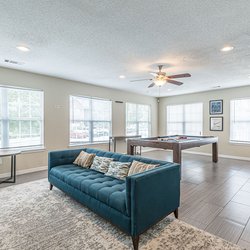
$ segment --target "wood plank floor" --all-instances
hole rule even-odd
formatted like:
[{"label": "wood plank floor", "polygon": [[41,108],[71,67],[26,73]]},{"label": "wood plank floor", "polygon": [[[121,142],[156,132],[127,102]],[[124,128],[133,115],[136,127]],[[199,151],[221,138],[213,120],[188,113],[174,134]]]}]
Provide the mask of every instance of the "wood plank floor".
[{"label": "wood plank floor", "polygon": [[[180,219],[190,224],[241,246],[250,250],[250,162],[220,158],[218,163],[213,163],[211,157],[188,154],[183,154],[181,193]],[[172,155],[170,151],[156,150],[150,152],[144,153],[143,156],[158,159],[172,161]]]},{"label": "wood plank floor", "polygon": [[[194,226],[219,236],[229,241],[237,244],[245,248],[250,250],[250,162],[220,158],[218,163],[213,163],[211,157],[188,154],[183,154],[182,176],[181,189],[181,205],[178,218]],[[160,150],[156,150],[143,153],[143,156],[163,160],[172,161],[172,156],[171,152]],[[47,177],[47,171],[43,171],[35,173],[17,176],[17,184]],[[11,184],[1,184],[0,188],[6,187]]]}]

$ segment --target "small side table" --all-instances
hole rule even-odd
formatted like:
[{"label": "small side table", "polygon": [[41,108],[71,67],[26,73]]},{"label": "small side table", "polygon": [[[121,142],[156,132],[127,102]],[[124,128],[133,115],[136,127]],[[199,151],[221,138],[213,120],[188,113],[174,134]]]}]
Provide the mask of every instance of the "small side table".
[{"label": "small side table", "polygon": [[141,135],[135,135],[133,136],[113,136],[109,137],[109,151],[111,151],[111,145],[113,142],[113,151],[116,152],[116,144],[118,140],[125,140],[133,138],[141,138]]},{"label": "small side table", "polygon": [[16,155],[21,154],[21,151],[13,150],[0,150],[0,158],[5,157],[6,157],[10,156],[11,158],[11,176],[4,179],[5,180],[0,180],[0,184],[3,183],[15,183],[16,181]]}]

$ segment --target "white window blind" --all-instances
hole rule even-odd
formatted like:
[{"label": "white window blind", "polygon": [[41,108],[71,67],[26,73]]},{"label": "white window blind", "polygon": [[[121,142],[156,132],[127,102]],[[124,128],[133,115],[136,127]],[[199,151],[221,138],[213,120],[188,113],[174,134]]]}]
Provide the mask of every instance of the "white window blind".
[{"label": "white window blind", "polygon": [[70,144],[73,144],[91,142],[89,143],[96,142],[107,141],[111,133],[111,129],[112,103],[110,100],[106,100],[84,97],[74,96],[70,96]]},{"label": "white window blind", "polygon": [[6,87],[0,87],[0,148],[11,148],[30,147],[43,146],[43,132],[44,126],[43,103],[43,91],[22,89],[18,88]]},{"label": "white window blind", "polygon": [[170,105],[169,104],[166,108],[167,116],[166,114],[167,120],[166,122],[167,126],[167,135],[202,135],[203,131],[203,104],[201,103],[192,103],[192,104]]},{"label": "white window blind", "polygon": [[126,103],[126,135],[141,135],[142,137],[146,137],[150,136],[151,132],[151,109],[149,105],[136,104],[130,103]]},{"label": "white window blind", "polygon": [[246,143],[250,143],[250,98],[246,99],[241,99],[231,100],[230,105],[230,141]]}]

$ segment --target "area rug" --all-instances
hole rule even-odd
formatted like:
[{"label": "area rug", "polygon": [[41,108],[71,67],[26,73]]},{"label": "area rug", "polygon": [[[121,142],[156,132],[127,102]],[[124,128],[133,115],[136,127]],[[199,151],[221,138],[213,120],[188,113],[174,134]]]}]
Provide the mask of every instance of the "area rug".
[{"label": "area rug", "polygon": [[[59,190],[55,188],[51,191],[48,190],[48,183],[46,179],[4,188],[0,188],[0,249],[18,249],[23,250],[48,249],[52,250],[57,249],[74,249],[93,250],[132,249],[131,238],[123,233],[118,229],[82,205],[72,199]],[[142,235],[140,241],[140,249],[147,250],[156,249],[161,250],[176,249],[180,250],[184,249],[239,250],[241,248],[224,240],[196,228],[179,220],[175,220],[168,217],[159,223]]]}]

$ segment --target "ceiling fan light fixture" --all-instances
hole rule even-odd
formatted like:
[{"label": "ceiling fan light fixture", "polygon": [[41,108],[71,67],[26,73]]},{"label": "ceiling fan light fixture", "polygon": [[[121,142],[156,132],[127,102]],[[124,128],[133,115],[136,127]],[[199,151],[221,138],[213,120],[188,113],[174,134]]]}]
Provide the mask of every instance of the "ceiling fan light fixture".
[{"label": "ceiling fan light fixture", "polygon": [[166,80],[162,79],[155,79],[154,81],[155,85],[159,86],[163,86],[166,82]]},{"label": "ceiling fan light fixture", "polygon": [[155,78],[153,82],[156,83],[154,84],[158,86],[162,86],[166,83],[166,79],[165,75],[159,75],[156,77]]}]

